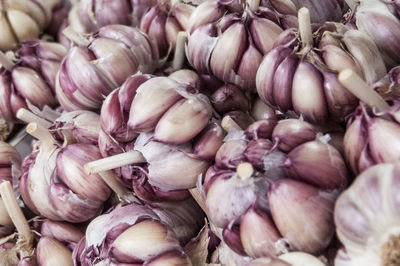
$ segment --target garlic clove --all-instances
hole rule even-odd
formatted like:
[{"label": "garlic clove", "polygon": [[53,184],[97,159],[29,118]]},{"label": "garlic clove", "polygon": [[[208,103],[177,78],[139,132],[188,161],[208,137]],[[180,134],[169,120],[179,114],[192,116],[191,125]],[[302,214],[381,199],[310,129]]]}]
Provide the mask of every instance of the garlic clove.
[{"label": "garlic clove", "polygon": [[254,102],[253,101],[251,112],[252,117],[256,120],[254,121],[263,120],[277,120],[276,116],[275,111],[274,109],[267,105],[266,105],[258,96]]},{"label": "garlic clove", "polygon": [[173,51],[175,51],[176,41],[178,33],[182,30],[177,20],[173,17],[168,16],[166,22],[165,27],[166,35],[166,39],[170,45],[170,49]]},{"label": "garlic clove", "polygon": [[[217,32],[215,28],[210,24],[197,29],[192,33],[188,39],[186,54],[191,65],[200,72],[205,73],[210,73],[210,60],[213,49],[217,41]],[[210,2],[214,2],[212,1],[207,1],[204,3]]]},{"label": "garlic clove", "polygon": [[15,67],[12,72],[12,79],[15,86],[19,93],[33,104],[38,107],[42,108],[46,105],[50,106],[54,106],[56,103],[56,101],[51,90],[42,78],[33,70],[29,68],[23,67]]},{"label": "garlic clove", "polygon": [[314,122],[326,121],[326,119],[328,116],[328,111],[326,105],[324,94],[323,83],[323,79],[321,75],[317,69],[310,63],[304,61],[300,63],[296,71],[293,79],[292,96],[292,103],[295,111],[298,113],[303,115],[305,119]]},{"label": "garlic clove", "polygon": [[256,258],[265,256],[269,256],[273,257],[278,254],[275,247],[275,242],[279,240],[281,237],[278,231],[273,223],[266,213],[264,213],[253,208],[251,208],[242,216],[240,226],[240,238],[244,249],[247,254],[251,257]]},{"label": "garlic clove", "polygon": [[62,149],[57,156],[56,166],[58,175],[61,179],[70,189],[83,198],[101,202],[105,201],[111,193],[109,188],[98,174],[88,175],[84,172],[83,165],[86,163],[102,158],[98,148],[96,146],[88,144],[71,144]]},{"label": "garlic clove", "polygon": [[275,119],[267,120],[263,120],[257,121],[253,123],[248,127],[247,128],[245,132],[246,136],[250,139],[256,139],[260,138],[263,139],[267,139],[271,138],[272,134],[272,132],[277,123],[276,118]]},{"label": "garlic clove", "polygon": [[41,226],[41,230],[40,232],[42,237],[46,237],[55,239],[60,241],[64,241],[78,243],[83,236],[84,238],[84,232],[83,232],[76,227],[68,223],[62,222],[57,222],[49,220],[45,220],[42,224]]},{"label": "garlic clove", "polygon": [[317,133],[314,127],[309,123],[299,119],[285,119],[279,121],[275,127],[272,134],[272,138],[278,142],[278,147],[283,151],[288,152],[300,145],[308,141],[314,140]]},{"label": "garlic clove", "polygon": [[247,147],[247,142],[244,140],[229,140],[231,141],[226,141],[220,148],[216,154],[215,159],[216,165],[221,168],[227,168],[236,169],[237,165],[243,160],[244,156],[243,154]]},{"label": "garlic clove", "polygon": [[158,221],[150,220],[145,220],[130,227],[123,232],[115,239],[111,245],[111,251],[117,259],[124,261],[125,260],[137,260],[146,261],[157,255],[172,249],[179,249],[180,247],[174,233],[171,231],[163,224]]},{"label": "garlic clove", "polygon": [[361,69],[357,62],[346,52],[343,49],[333,45],[327,45],[323,47],[322,55],[322,59],[323,57],[325,63],[328,67],[330,69],[337,72],[340,72],[346,69],[350,69],[357,73],[360,77],[364,77]]},{"label": "garlic clove", "polygon": [[322,72],[324,77],[324,86],[325,98],[327,102],[329,113],[332,120],[340,122],[350,114],[354,111],[358,104],[358,99],[343,86],[338,80],[337,75],[329,72]]},{"label": "garlic clove", "polygon": [[219,88],[211,95],[210,100],[214,108],[220,113],[225,113],[230,111],[237,110],[248,111],[250,104],[244,93],[236,86],[232,84],[226,84]]},{"label": "garlic clove", "polygon": [[38,37],[41,30],[40,27],[32,17],[28,14],[18,10],[12,10],[12,9],[7,11],[7,17],[14,34],[18,40],[19,41],[32,40],[37,38]]},{"label": "garlic clove", "polygon": [[4,51],[14,49],[18,40],[16,40],[13,34],[11,26],[8,21],[6,17],[7,16],[2,15],[0,18],[0,49]]},{"label": "garlic clove", "polygon": [[400,131],[400,127],[397,123],[378,118],[371,118],[368,124],[368,133],[369,151],[371,155],[377,163],[391,163],[396,162],[400,160],[400,141],[399,137]]},{"label": "garlic clove", "polygon": [[[278,37],[283,31],[282,28],[272,21],[264,18],[259,18],[255,17],[250,25],[250,31],[253,38],[255,44],[259,51],[264,55],[272,49],[275,41]],[[268,38],[262,37],[264,36],[268,36]]]},{"label": "garlic clove", "polygon": [[58,241],[54,239],[46,237],[41,237],[37,245],[37,252],[36,256],[39,265],[48,266],[56,265],[65,266],[73,266],[74,264],[72,258],[72,252],[62,244]]},{"label": "garlic clove", "polygon": [[190,33],[193,33],[193,30],[198,28],[202,25],[203,25],[219,20],[224,13],[224,9],[220,8],[220,4],[216,1],[205,1],[196,7],[194,10],[189,20],[188,29]]},{"label": "garlic clove", "polygon": [[247,37],[246,29],[242,23],[234,23],[220,35],[216,43],[210,58],[210,66],[214,75],[222,80],[235,83],[232,77],[232,72],[239,68],[241,59],[243,54],[245,53]]},{"label": "garlic clove", "polygon": [[311,141],[297,147],[290,152],[285,163],[289,176],[291,177],[316,186],[323,189],[340,189],[345,187],[347,183],[347,169],[344,161],[340,153],[331,145],[317,141]]},{"label": "garlic clove", "polygon": [[357,30],[348,30],[344,35],[342,39],[350,53],[354,56],[362,70],[365,81],[369,84],[371,84],[378,81],[385,76],[387,72],[386,67],[379,51],[376,45],[372,39],[365,33],[361,31]]},{"label": "garlic clove", "polygon": [[228,82],[232,82],[238,85],[242,88],[253,90],[255,89],[255,80],[257,69],[261,62],[263,57],[261,53],[256,49],[251,42],[247,50],[243,54],[236,74],[240,77],[241,81],[237,81],[235,77],[227,80]]},{"label": "garlic clove", "polygon": [[[332,215],[334,202],[327,193],[324,193],[316,187],[300,182],[289,179],[280,179],[272,184],[268,193],[272,218],[279,231],[282,235],[288,241],[289,245],[297,250],[309,253],[316,254],[321,252],[329,245],[334,233],[334,229]],[[294,232],[302,232],[300,233],[292,233]]]},{"label": "garlic clove", "polygon": [[199,158],[206,160],[213,160],[215,157],[215,155],[223,143],[224,134],[222,128],[218,124],[214,123],[210,123],[196,138],[194,142],[193,150],[193,154]]},{"label": "garlic clove", "polygon": [[158,122],[154,132],[155,139],[161,142],[166,143],[179,145],[191,140],[194,136],[198,135],[208,123],[212,114],[212,108],[208,99],[205,95],[200,94],[196,95],[190,96],[188,98],[182,99],[175,103],[161,118]]},{"label": "garlic clove", "polygon": [[222,231],[223,240],[229,247],[232,250],[236,253],[242,256],[246,255],[241,239],[239,226],[237,225],[227,225],[229,226]]},{"label": "garlic clove", "polygon": [[165,77],[155,77],[142,84],[137,91],[131,106],[129,116],[128,127],[137,132],[147,132],[153,130],[164,113],[182,97],[176,90],[182,86],[180,84],[172,79]]},{"label": "garlic clove", "polygon": [[298,60],[296,56],[289,56],[282,61],[279,65],[276,70],[274,79],[273,83],[273,87],[276,88],[273,92],[274,103],[283,111],[285,112],[293,109],[292,104],[291,97],[292,91],[292,87],[294,75],[298,64]]},{"label": "garlic clove", "polygon": [[276,70],[281,62],[288,56],[293,53],[291,49],[282,46],[278,46],[272,50],[267,54],[266,54],[257,71],[256,78],[256,86],[258,94],[263,101],[271,105],[275,105],[273,94],[273,81],[275,76]]},{"label": "garlic clove", "polygon": [[362,156],[362,151],[366,145],[368,140],[368,136],[366,131],[364,127],[364,119],[362,115],[358,115],[360,116],[356,116],[350,125],[347,129],[343,139],[344,146],[345,156],[348,163],[349,163],[353,173],[359,173],[360,169],[359,168],[359,161],[361,154]]},{"label": "garlic clove", "polygon": [[97,38],[90,44],[89,48],[93,53],[97,59],[92,62],[98,70],[100,70],[103,76],[107,77],[107,80],[111,81],[114,88],[120,85],[132,74],[137,72],[139,64],[136,59],[132,54],[129,48],[121,42],[117,40],[108,39],[104,38]]}]

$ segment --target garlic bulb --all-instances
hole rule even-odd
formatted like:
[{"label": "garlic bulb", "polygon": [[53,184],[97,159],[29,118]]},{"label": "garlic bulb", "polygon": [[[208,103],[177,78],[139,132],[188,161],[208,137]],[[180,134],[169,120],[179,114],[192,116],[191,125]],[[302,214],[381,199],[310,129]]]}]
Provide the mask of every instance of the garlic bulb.
[{"label": "garlic bulb", "polygon": [[399,203],[398,192],[400,188],[400,164],[379,164],[366,170],[358,176],[354,182],[345,192],[341,194],[336,203],[334,215],[337,235],[344,246],[344,250],[340,251],[336,258],[335,266],[340,266],[344,265],[351,266],[367,265],[371,266],[394,265],[399,265],[400,222]]}]

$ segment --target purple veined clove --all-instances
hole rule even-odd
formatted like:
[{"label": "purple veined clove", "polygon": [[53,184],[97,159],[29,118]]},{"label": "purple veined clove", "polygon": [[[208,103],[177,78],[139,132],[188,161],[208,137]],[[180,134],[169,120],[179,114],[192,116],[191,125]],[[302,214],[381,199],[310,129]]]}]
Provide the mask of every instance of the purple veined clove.
[{"label": "purple veined clove", "polygon": [[[176,209],[166,209],[149,206],[143,206],[135,204],[126,205],[122,207],[118,206],[110,212],[102,215],[93,220],[87,228],[85,237],[77,247],[74,252],[74,263],[81,266],[92,265],[94,261],[98,262],[109,263],[112,261],[116,263],[133,263],[141,265],[158,265],[157,263],[176,261],[184,264],[181,265],[192,265],[183,251],[182,246],[186,244],[188,240],[195,236],[201,225],[201,216],[197,215],[195,219],[186,220],[185,212],[192,212],[194,202],[190,200]],[[110,243],[109,247],[98,249],[105,242]]]},{"label": "purple veined clove", "polygon": [[334,214],[337,234],[344,247],[337,255],[335,260],[335,264],[340,265],[385,265],[398,263],[397,248],[397,244],[399,240],[399,233],[396,225],[399,218],[398,211],[398,204],[397,195],[399,187],[399,163],[394,164],[379,164],[371,167],[360,174],[349,188],[340,195],[335,205],[335,212]]},{"label": "purple veined clove", "polygon": [[42,109],[46,107],[54,107],[57,103],[55,96],[55,80],[61,61],[67,52],[63,45],[56,43],[34,40],[21,43],[20,49],[15,52],[17,64],[8,58],[11,54],[5,55],[1,53],[0,58],[2,67],[0,77],[1,96],[0,101],[0,116],[10,122],[17,122],[16,113],[20,108],[24,108],[32,110],[36,108]]},{"label": "purple veined clove", "polygon": [[2,37],[0,43],[0,50],[5,51],[15,49],[20,42],[37,39],[42,31],[49,25],[52,17],[52,1],[42,1],[34,2],[26,0],[18,1],[7,0],[3,2],[2,9],[4,15],[1,20],[0,24],[2,31]]},{"label": "purple veined clove", "polygon": [[[56,91],[57,97],[61,105],[65,110],[69,111],[82,109],[87,110],[96,110],[100,108],[105,97],[114,89],[120,86],[130,76],[138,72],[149,73],[153,71],[158,66],[159,62],[157,49],[151,42],[145,34],[138,29],[122,25],[111,25],[100,28],[90,41],[79,37],[76,41],[82,45],[71,48],[61,64],[56,80]],[[69,30],[72,39],[75,34],[69,28]]]},{"label": "purple veined clove", "polygon": [[[282,179],[273,183],[268,194],[269,203],[271,210],[271,214],[276,225],[279,231],[282,235],[294,249],[313,254],[317,254],[329,245],[334,233],[334,229],[332,216],[333,210],[334,200],[331,195],[313,186],[289,179]],[[297,234],[292,232],[304,232],[301,234]]]},{"label": "purple veined clove", "polygon": [[256,81],[257,91],[261,99],[266,103],[277,108],[283,112],[294,110],[298,114],[303,116],[306,121],[317,123],[324,123],[329,120],[339,122],[344,121],[349,114],[353,112],[358,103],[357,99],[342,86],[337,77],[339,72],[349,68],[361,74],[363,78],[371,84],[383,77],[386,73],[386,68],[377,47],[368,35],[350,29],[343,25],[328,22],[313,30],[310,21],[309,11],[305,8],[299,10],[299,32],[300,40],[296,41],[302,45],[295,45],[295,39],[285,37],[290,36],[296,37],[292,29],[284,32],[280,38],[280,43],[265,56],[257,72]]},{"label": "purple veined clove", "polygon": [[[193,12],[190,18],[188,27],[189,35],[187,47],[187,56],[190,63],[194,68],[202,73],[211,74],[225,82],[234,84],[245,90],[255,91],[255,77],[257,69],[263,57],[268,51],[272,49],[273,43],[279,34],[283,31],[279,23],[278,17],[273,11],[259,12],[253,11],[249,8],[243,10],[243,7],[236,10],[231,11],[229,3],[225,3],[220,1],[206,1],[198,6]],[[251,8],[257,9],[255,6]]]},{"label": "purple veined clove", "polygon": [[101,212],[103,206],[103,202],[107,200],[110,195],[110,190],[99,175],[86,175],[81,164],[101,158],[100,152],[97,146],[90,144],[71,144],[63,147],[55,140],[48,130],[35,123],[28,124],[27,132],[32,135],[40,141],[33,153],[24,159],[22,166],[20,183],[19,187],[21,195],[26,205],[34,212],[55,221],[65,221],[75,223],[83,222],[97,215]]},{"label": "purple veined clove", "polygon": [[288,153],[285,163],[286,168],[290,177],[318,187],[324,189],[332,190],[337,189],[343,189],[347,184],[348,174],[345,162],[340,152],[335,147],[318,139],[313,141],[309,141],[296,147]]}]

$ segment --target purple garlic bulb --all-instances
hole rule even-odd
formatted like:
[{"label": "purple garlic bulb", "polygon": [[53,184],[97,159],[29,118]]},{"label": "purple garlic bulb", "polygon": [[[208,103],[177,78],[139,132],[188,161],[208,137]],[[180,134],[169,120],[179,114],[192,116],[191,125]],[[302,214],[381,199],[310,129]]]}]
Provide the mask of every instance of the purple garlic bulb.
[{"label": "purple garlic bulb", "polygon": [[[197,76],[193,71],[185,70],[180,70],[167,77],[154,77],[150,75],[138,74],[132,76],[119,88],[113,91],[105,100],[101,112],[101,130],[99,138],[99,146],[103,156],[120,155],[124,163],[117,162],[118,166],[108,165],[107,169],[117,168],[117,174],[124,185],[134,190],[139,197],[146,201],[158,201],[163,199],[182,200],[188,196],[188,189],[195,187],[197,176],[206,170],[222,142],[224,135],[220,126],[210,120],[212,116],[212,107],[206,96],[199,93],[199,85]],[[185,76],[180,73],[191,74]],[[137,157],[141,160],[132,160]],[[190,77],[186,81],[184,77]]]},{"label": "purple garlic bulb", "polygon": [[84,45],[71,48],[61,64],[56,81],[56,91],[57,97],[61,105],[66,111],[79,110],[98,110],[107,95],[114,89],[120,86],[129,76],[138,72],[147,73],[154,71],[158,64],[157,48],[152,44],[147,35],[136,28],[120,25],[111,25],[100,28],[93,36],[92,40]]},{"label": "purple garlic bulb", "polygon": [[183,246],[193,237],[197,234],[201,227],[202,221],[201,211],[192,200],[188,200],[174,207],[165,208],[161,207],[145,206],[134,204],[127,205],[122,207],[118,206],[113,210],[96,218],[88,225],[85,236],[74,250],[74,265],[83,266],[93,265],[95,263],[102,263],[114,265],[123,264],[150,265],[192,265],[188,257],[183,251]]},{"label": "purple garlic bulb", "polygon": [[[237,254],[250,258],[275,257],[289,250],[298,251],[319,255],[329,246],[334,234],[333,218],[332,214],[335,197],[346,186],[348,175],[346,166],[341,154],[334,146],[330,145],[328,136],[320,137],[317,128],[302,120],[288,119],[279,121],[273,132],[274,141],[269,140],[271,134],[250,135],[229,132],[225,142],[218,151],[215,158],[215,165],[211,166],[205,175],[203,186],[207,211],[210,222],[222,230],[223,240]],[[261,120],[249,126],[251,128],[258,124]]]},{"label": "purple garlic bulb", "polygon": [[[74,223],[78,223],[86,221],[98,215],[102,211],[103,205],[110,195],[111,191],[98,174],[88,175],[84,173],[83,164],[101,158],[100,152],[97,146],[90,144],[73,144],[62,146],[54,139],[48,131],[42,130],[38,126],[41,140],[35,145],[35,149],[32,154],[25,158],[22,165],[21,176],[19,187],[22,198],[27,206],[35,213],[43,216],[54,221],[64,221]],[[35,133],[37,128],[33,129]]]},{"label": "purple garlic bulb", "polygon": [[274,41],[283,30],[280,25],[279,19],[276,13],[269,9],[262,9],[253,11],[249,8],[243,8],[245,4],[234,5],[232,1],[228,2],[214,0],[212,1],[206,1],[199,5],[193,12],[190,18],[188,28],[190,35],[188,39],[187,50],[188,59],[191,65],[199,72],[213,75],[225,82],[234,84],[243,89],[255,91],[255,80],[257,69],[262,60],[263,56],[272,49]]},{"label": "purple garlic bulb", "polygon": [[56,43],[35,40],[22,43],[20,48],[15,54],[18,61],[15,65],[12,61],[8,60],[6,56],[2,57],[2,67],[0,70],[0,89],[1,93],[0,98],[0,117],[10,122],[17,122],[16,113],[20,108],[33,109],[37,108],[42,109],[46,106],[50,107],[54,107],[58,104],[55,95],[55,87],[56,75],[62,60],[67,52],[66,48],[60,44]]},{"label": "purple garlic bulb", "polygon": [[382,78],[386,73],[386,68],[377,47],[368,35],[356,30],[351,30],[340,24],[326,23],[311,34],[311,24],[303,23],[300,28],[309,30],[310,36],[306,36],[300,31],[301,42],[295,40],[299,35],[292,28],[281,34],[280,41],[264,58],[257,72],[256,82],[258,94],[264,102],[284,112],[292,110],[303,116],[305,120],[315,123],[323,123],[330,120],[340,122],[344,121],[351,112],[352,114],[359,101],[338,82],[338,73],[345,69],[352,69],[361,76],[367,83],[371,84]]}]

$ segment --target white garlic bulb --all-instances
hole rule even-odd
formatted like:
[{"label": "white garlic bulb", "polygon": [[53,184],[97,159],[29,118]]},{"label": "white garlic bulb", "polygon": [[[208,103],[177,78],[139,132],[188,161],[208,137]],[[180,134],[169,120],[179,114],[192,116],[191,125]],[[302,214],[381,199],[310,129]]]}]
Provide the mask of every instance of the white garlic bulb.
[{"label": "white garlic bulb", "polygon": [[335,260],[335,266],[355,266],[364,265],[373,266],[400,265],[400,164],[379,164],[368,169],[358,176],[354,183],[340,196],[336,203],[334,216],[337,230],[337,234],[345,248],[339,252]]}]

